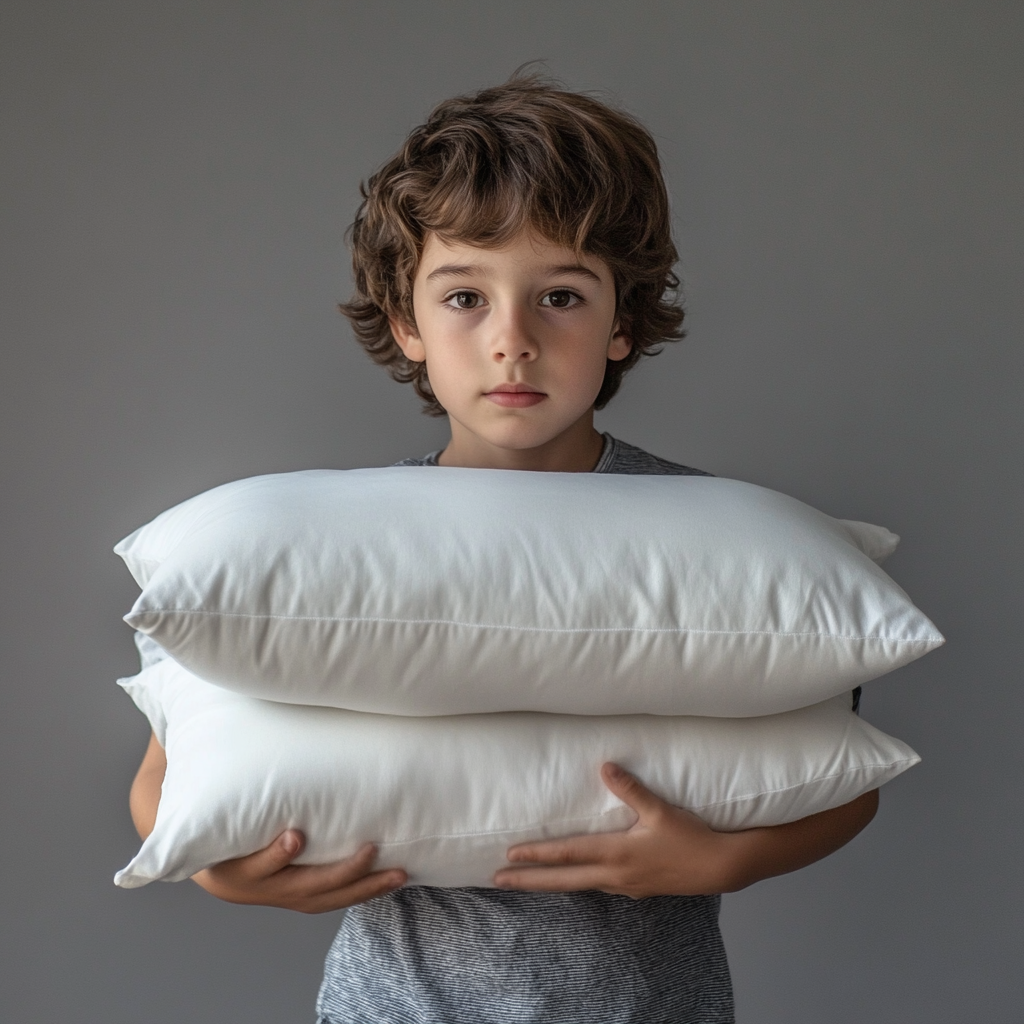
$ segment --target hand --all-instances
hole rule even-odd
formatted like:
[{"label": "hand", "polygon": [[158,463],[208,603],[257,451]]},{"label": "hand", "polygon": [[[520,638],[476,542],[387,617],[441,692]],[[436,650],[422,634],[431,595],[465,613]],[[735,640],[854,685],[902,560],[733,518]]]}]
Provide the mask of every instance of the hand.
[{"label": "hand", "polygon": [[595,890],[638,898],[654,895],[692,895],[716,893],[727,889],[730,846],[730,834],[715,832],[693,813],[670,805],[646,788],[639,780],[610,762],[602,767],[602,778],[608,788],[639,815],[636,823],[626,831],[581,836],[514,846],[508,852],[508,860],[519,866],[501,869],[494,877],[496,886],[536,891],[562,891]]},{"label": "hand", "polygon": [[596,890],[638,898],[655,895],[697,895],[736,891],[759,880],[799,869],[826,856],[845,845],[871,821],[878,807],[878,790],[870,791],[846,804],[785,824],[727,833],[714,831],[694,814],[666,803],[617,765],[604,764],[601,775],[610,790],[637,813],[638,821],[627,831],[572,837],[567,839],[517,845],[507,852],[513,866],[498,871],[493,880],[498,887],[538,891]]},{"label": "hand", "polygon": [[377,849],[369,843],[348,859],[325,865],[297,866],[290,864],[304,847],[304,837],[296,830],[287,830],[267,847],[248,856],[223,862],[197,873],[192,879],[212,895],[232,903],[270,906],[310,913],[321,913],[353,906],[400,887],[407,881],[407,874],[399,869],[370,872]]}]

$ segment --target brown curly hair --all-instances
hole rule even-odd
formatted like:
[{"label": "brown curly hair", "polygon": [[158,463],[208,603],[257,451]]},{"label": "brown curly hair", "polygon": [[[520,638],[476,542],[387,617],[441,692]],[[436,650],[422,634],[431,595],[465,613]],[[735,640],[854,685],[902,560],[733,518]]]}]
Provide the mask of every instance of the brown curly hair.
[{"label": "brown curly hair", "polygon": [[340,307],[367,353],[399,382],[412,382],[429,415],[445,415],[430,387],[426,364],[407,359],[392,336],[389,317],[415,326],[412,301],[413,281],[425,241],[431,231],[444,240],[498,248],[529,227],[553,242],[604,260],[615,278],[619,327],[633,342],[627,357],[609,362],[594,408],[603,408],[619,388],[623,375],[643,357],[660,351],[659,342],[682,339],[683,308],[677,297],[679,281],[672,270],[678,256],[671,238],[669,204],[653,137],[636,119],[589,96],[566,91],[539,75],[517,73],[505,84],[442,102],[410,135],[400,151],[359,188],[363,199],[347,237],[352,249],[355,295]]}]

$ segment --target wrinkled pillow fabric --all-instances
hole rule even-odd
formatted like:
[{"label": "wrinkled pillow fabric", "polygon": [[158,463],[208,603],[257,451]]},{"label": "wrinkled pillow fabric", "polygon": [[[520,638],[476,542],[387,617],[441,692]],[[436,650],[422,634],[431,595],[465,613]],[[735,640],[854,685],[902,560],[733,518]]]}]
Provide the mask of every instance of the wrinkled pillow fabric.
[{"label": "wrinkled pillow fabric", "polygon": [[747,483],[706,477],[543,473],[427,467],[391,467],[382,469],[302,472],[252,478],[216,488],[164,513],[116,546],[144,590],[126,620],[204,679],[249,695],[282,701],[413,716],[525,710],[578,714],[757,716],[817,703],[915,659],[943,642],[936,628],[869,556],[884,557],[897,539],[881,527],[840,522],[788,496]]},{"label": "wrinkled pillow fabric", "polygon": [[636,818],[599,780],[599,767],[606,759],[620,763],[671,803],[690,808],[717,829],[729,830],[782,823],[842,804],[900,774],[920,759],[907,745],[880,732],[850,712],[848,694],[808,708],[758,719],[635,716],[605,717],[511,713],[421,718],[390,716],[286,704],[245,697],[206,683],[167,658],[121,684],[163,735],[168,763],[154,830],[115,882],[131,889],[155,880],[178,881],[211,864],[257,851],[290,826],[303,830],[308,841],[299,863],[328,862],[354,853],[366,840],[379,844],[378,867],[405,866],[412,884],[487,887],[514,842],[628,828]]}]

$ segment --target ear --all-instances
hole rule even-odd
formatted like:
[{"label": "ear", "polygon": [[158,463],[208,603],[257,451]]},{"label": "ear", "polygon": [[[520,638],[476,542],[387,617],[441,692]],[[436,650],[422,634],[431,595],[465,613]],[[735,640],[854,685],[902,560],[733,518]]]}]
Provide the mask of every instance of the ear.
[{"label": "ear", "polygon": [[426,358],[425,348],[415,327],[398,318],[389,317],[389,325],[393,337],[407,359],[414,362],[423,362]]},{"label": "ear", "polygon": [[623,359],[628,355],[632,348],[632,340],[620,329],[619,320],[613,326],[613,332],[609,342],[607,354],[607,359],[613,361],[618,361]]}]

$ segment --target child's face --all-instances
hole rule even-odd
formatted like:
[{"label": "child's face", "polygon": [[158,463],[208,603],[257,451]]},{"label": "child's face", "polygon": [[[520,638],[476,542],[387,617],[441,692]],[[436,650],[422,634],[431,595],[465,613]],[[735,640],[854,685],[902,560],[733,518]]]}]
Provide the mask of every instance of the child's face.
[{"label": "child's face", "polygon": [[568,432],[592,431],[593,405],[604,378],[606,361],[625,358],[631,343],[618,329],[614,278],[602,260],[583,255],[526,232],[501,249],[487,249],[463,243],[445,243],[432,234],[425,244],[412,291],[416,328],[393,320],[392,333],[409,359],[427,362],[430,386],[450,417],[453,445],[468,442],[503,449],[534,449],[549,444]]}]

